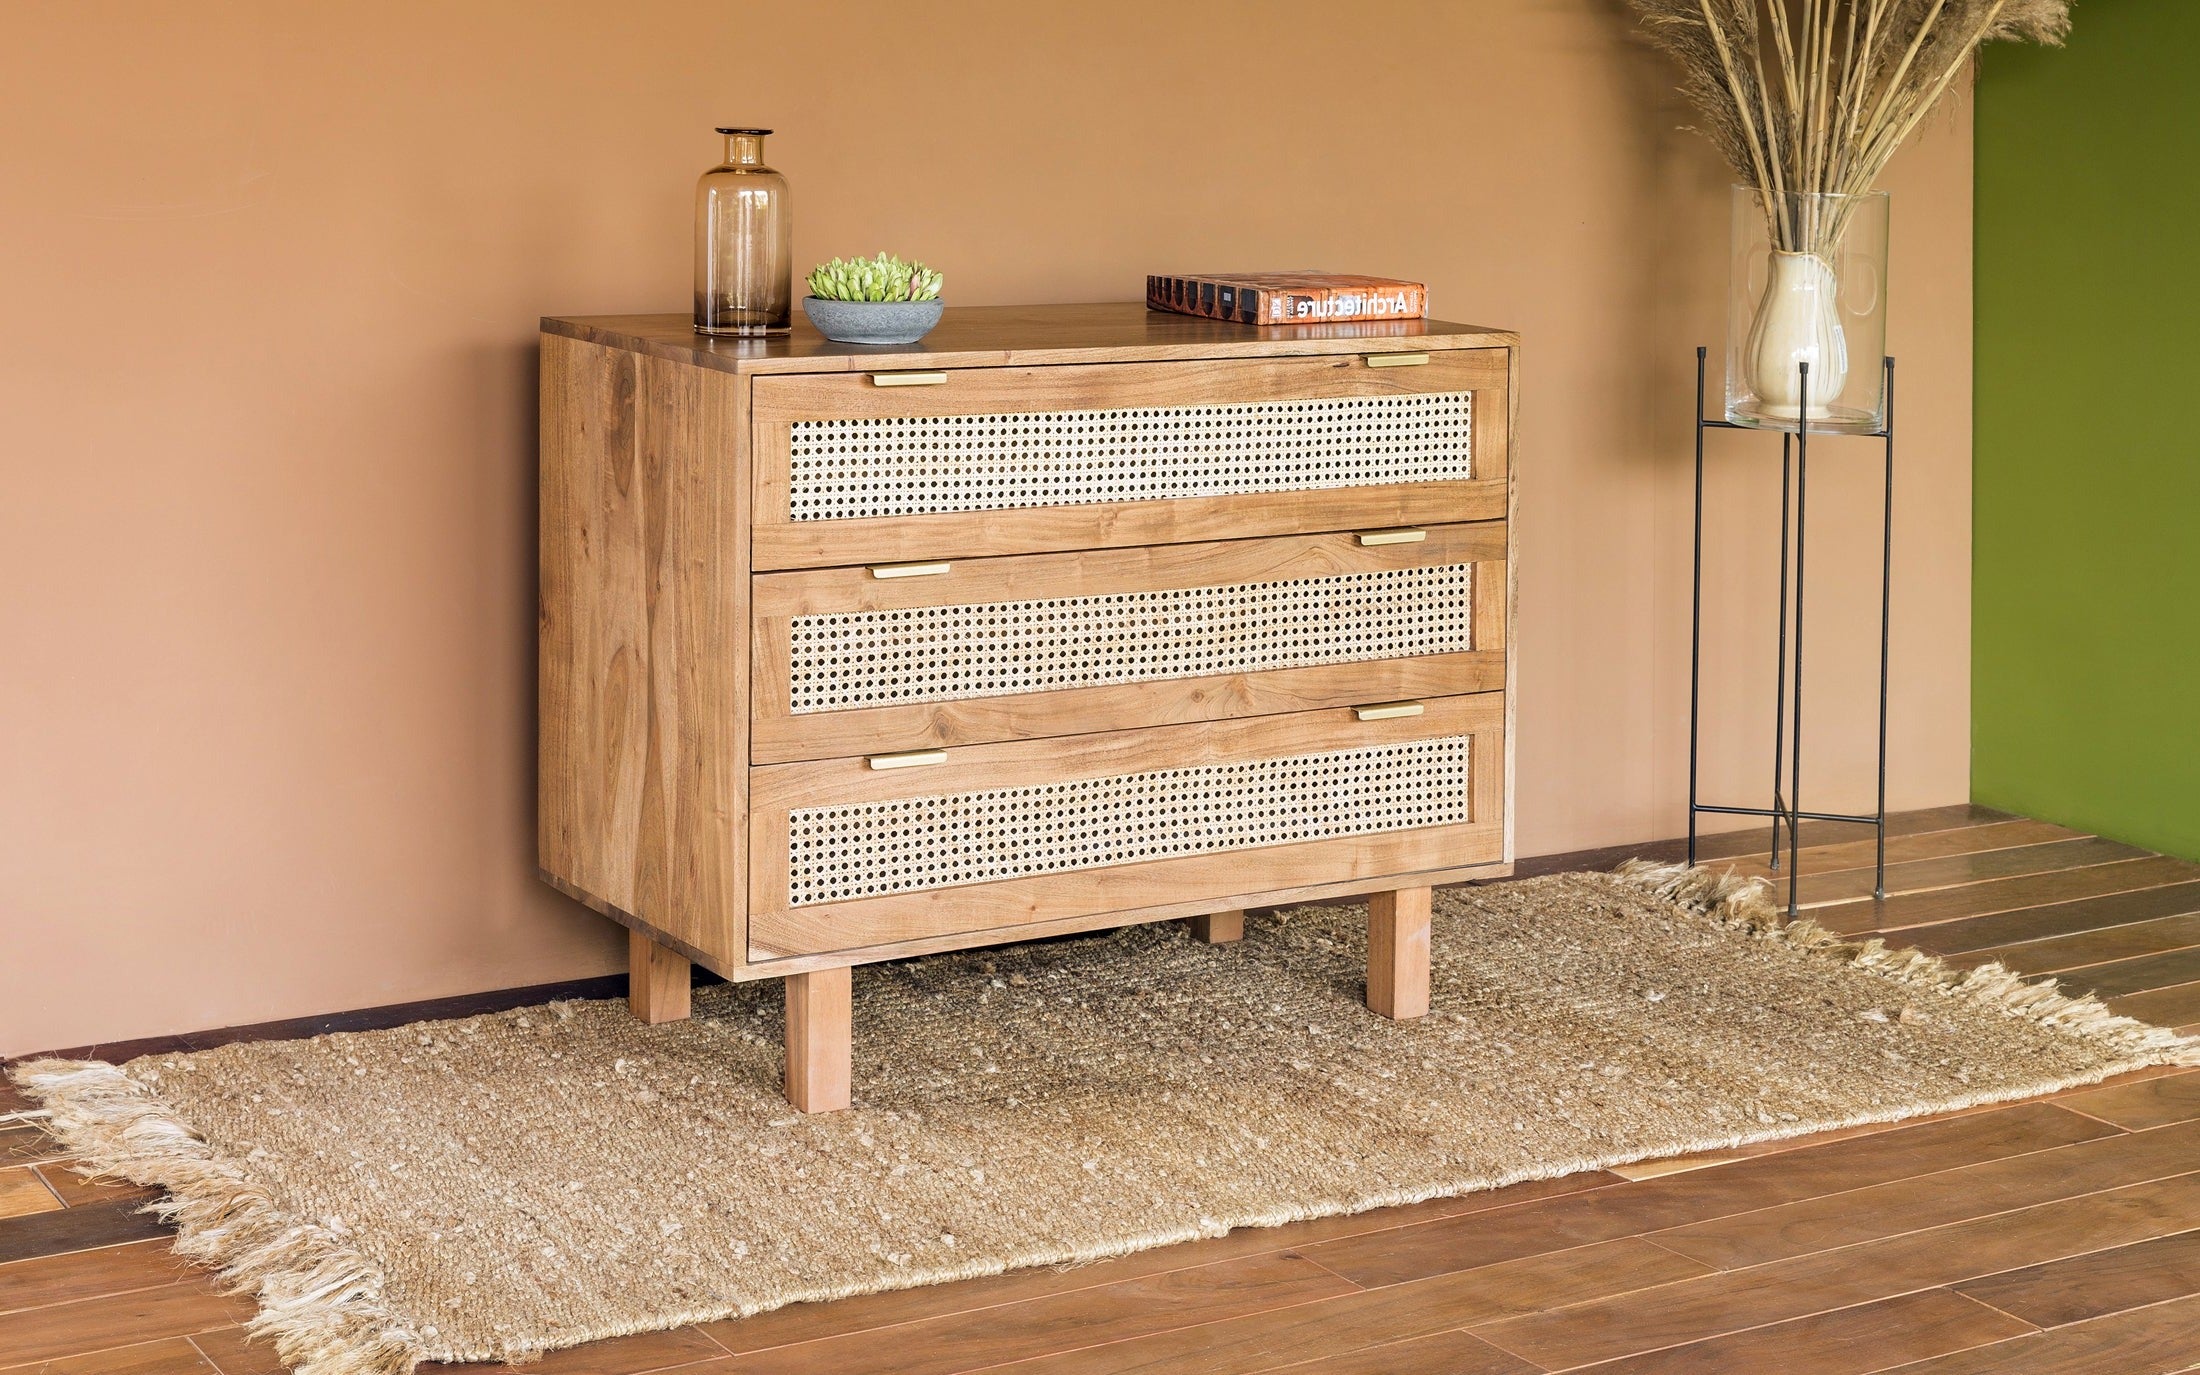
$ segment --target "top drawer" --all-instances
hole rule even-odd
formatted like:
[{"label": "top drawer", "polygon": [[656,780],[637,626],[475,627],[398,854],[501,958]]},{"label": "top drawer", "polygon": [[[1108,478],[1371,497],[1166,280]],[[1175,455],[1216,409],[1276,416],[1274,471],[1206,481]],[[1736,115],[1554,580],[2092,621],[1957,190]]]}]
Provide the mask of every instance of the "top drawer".
[{"label": "top drawer", "polygon": [[768,376],[753,381],[755,511],[753,566],[768,569],[899,561],[946,553],[965,557],[1497,518],[1505,516],[1508,353],[1500,348],[1385,355]]}]

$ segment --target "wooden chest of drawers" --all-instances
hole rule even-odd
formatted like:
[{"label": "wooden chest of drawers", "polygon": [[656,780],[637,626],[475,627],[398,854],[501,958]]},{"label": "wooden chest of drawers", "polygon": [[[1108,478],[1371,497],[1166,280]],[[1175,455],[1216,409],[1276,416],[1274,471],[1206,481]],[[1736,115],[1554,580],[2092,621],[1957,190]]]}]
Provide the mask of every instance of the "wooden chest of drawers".
[{"label": "wooden chest of drawers", "polygon": [[1259,329],[1112,305],[952,310],[923,344],[888,349],[834,345],[805,330],[769,341],[700,340],[677,315],[544,320],[541,341],[539,856],[546,879],[631,929],[634,1009],[650,1021],[685,1016],[691,960],[731,979],[788,979],[788,1092],[807,1111],[849,1101],[849,968],[857,963],[1143,921],[1188,917],[1206,940],[1235,939],[1245,907],[1371,893],[1369,1005],[1393,1017],[1425,1011],[1429,887],[1510,867],[1510,419],[1517,341],[1510,333],[1430,321]]}]

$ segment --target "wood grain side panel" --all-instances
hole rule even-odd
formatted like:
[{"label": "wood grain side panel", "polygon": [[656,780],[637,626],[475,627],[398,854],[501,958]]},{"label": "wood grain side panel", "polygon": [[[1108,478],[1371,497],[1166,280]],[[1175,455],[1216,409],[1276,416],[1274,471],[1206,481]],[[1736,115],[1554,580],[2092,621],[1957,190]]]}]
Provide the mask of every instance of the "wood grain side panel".
[{"label": "wood grain side panel", "polygon": [[727,375],[547,334],[542,341],[542,399],[539,632],[538,848],[542,868],[561,884],[642,919],[704,954],[721,973],[740,964],[745,853],[738,841],[745,815],[747,736],[747,486],[742,466],[746,382]]},{"label": "wood grain side panel", "polygon": [[1518,606],[1518,523],[1519,489],[1515,459],[1520,370],[1520,349],[1517,345],[1507,348],[1508,370],[1503,400],[1505,425],[1501,435],[1506,488],[1505,511],[1508,551],[1504,581],[1502,614],[1506,653],[1503,789],[1502,798],[1504,862],[1511,864],[1517,856],[1516,769],[1517,733],[1517,657],[1511,649]]}]

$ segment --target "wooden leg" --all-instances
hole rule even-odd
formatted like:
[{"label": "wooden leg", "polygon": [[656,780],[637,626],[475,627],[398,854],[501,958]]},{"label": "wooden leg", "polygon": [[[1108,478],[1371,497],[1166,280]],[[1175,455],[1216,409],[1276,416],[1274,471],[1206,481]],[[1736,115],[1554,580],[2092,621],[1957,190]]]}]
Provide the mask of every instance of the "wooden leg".
[{"label": "wooden leg", "polygon": [[1196,916],[1190,919],[1190,931],[1196,939],[1209,944],[1224,944],[1240,940],[1243,935],[1245,914],[1241,909]]},{"label": "wooden leg", "polygon": [[1371,1010],[1396,1020],[1410,1020],[1424,1015],[1429,1009],[1431,905],[1432,890],[1426,886],[1379,893],[1371,898],[1369,920],[1367,1003]]},{"label": "wooden leg", "polygon": [[656,942],[642,932],[629,930],[630,1008],[638,1019],[650,1025],[686,1019],[690,1014],[690,961]]},{"label": "wooden leg", "polygon": [[785,980],[786,1004],[786,1095],[795,1108],[806,1113],[841,1110],[849,1107],[851,1091],[851,970],[847,966],[788,976]]}]

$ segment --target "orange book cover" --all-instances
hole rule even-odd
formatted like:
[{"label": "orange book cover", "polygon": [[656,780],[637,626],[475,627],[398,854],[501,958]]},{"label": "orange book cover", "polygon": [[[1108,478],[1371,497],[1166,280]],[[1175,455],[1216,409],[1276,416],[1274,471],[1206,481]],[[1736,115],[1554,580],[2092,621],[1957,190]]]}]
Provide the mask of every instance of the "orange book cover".
[{"label": "orange book cover", "polygon": [[1312,271],[1250,273],[1148,275],[1147,304],[1151,309],[1250,324],[1290,324],[1424,318],[1426,311],[1426,287],[1420,283],[1380,277]]}]

